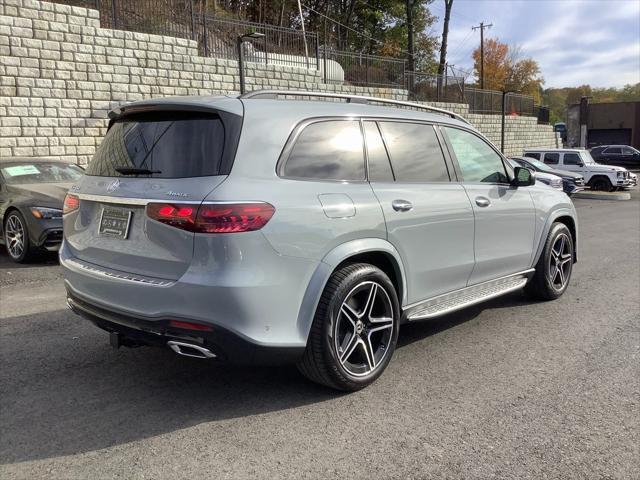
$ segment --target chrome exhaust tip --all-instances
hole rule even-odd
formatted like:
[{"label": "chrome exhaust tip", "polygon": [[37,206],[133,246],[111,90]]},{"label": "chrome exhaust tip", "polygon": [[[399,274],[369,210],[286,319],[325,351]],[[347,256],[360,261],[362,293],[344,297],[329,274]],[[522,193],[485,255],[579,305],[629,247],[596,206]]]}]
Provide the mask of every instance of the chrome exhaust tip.
[{"label": "chrome exhaust tip", "polygon": [[215,354],[206,348],[193,344],[176,341],[168,341],[167,344],[173,351],[180,355],[195,358],[207,359],[210,358],[216,358]]}]

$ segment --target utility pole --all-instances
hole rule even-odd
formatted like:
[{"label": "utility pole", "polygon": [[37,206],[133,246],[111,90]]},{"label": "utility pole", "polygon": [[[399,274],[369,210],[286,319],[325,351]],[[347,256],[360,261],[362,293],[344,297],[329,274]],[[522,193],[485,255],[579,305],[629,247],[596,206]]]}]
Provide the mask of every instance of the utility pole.
[{"label": "utility pole", "polygon": [[490,24],[487,25],[482,21],[479,26],[472,27],[472,30],[480,29],[480,54],[481,58],[480,63],[480,89],[484,89],[484,28],[490,28],[494,25]]}]

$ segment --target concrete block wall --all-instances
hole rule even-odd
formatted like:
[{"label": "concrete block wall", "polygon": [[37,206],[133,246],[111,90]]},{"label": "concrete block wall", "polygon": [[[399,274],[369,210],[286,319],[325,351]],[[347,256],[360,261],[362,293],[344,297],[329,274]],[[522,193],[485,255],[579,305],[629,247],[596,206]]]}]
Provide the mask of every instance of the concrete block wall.
[{"label": "concrete block wall", "polygon": [[[50,156],[64,158],[84,164],[89,161],[106,130],[108,110],[120,104],[145,98],[180,95],[204,95],[237,93],[239,89],[238,66],[236,61],[198,56],[197,42],[186,39],[100,28],[98,11],[35,0],[0,0],[0,157],[17,156]],[[319,71],[289,67],[248,63],[246,73],[247,89],[268,88],[332,91],[405,100],[408,92],[401,90],[322,84]],[[509,153],[520,153],[525,146],[555,146],[555,136],[550,127],[537,125],[535,119],[508,119],[507,144]],[[498,145],[499,141],[499,116],[469,115],[471,121]],[[465,114],[468,106],[460,104],[434,104]],[[498,127],[496,140],[495,121]]]}]

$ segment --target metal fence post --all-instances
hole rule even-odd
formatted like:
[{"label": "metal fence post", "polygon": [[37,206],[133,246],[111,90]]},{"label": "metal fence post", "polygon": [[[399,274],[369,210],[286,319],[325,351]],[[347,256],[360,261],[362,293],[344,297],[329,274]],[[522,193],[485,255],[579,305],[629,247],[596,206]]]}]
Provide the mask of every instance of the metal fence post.
[{"label": "metal fence post", "polygon": [[111,0],[112,12],[112,18],[113,26],[116,30],[118,27],[117,8],[116,1],[117,0]]},{"label": "metal fence post", "polygon": [[325,43],[322,50],[323,52],[323,60],[324,70],[323,74],[324,80],[324,84],[328,84],[328,70],[327,72],[328,67],[327,54],[327,48]]},{"label": "metal fence post", "polygon": [[265,63],[265,67],[268,63],[268,44],[267,40],[268,30],[265,29],[265,32],[263,40],[264,40],[264,49]]},{"label": "metal fence post", "polygon": [[194,7],[193,0],[189,0],[190,10],[191,24],[192,40],[197,40],[196,22],[195,20]]},{"label": "metal fence post", "polygon": [[203,35],[204,51],[204,55],[205,57],[209,57],[208,36],[207,15],[205,14],[202,19],[203,27]]},{"label": "metal fence post", "polygon": [[315,36],[316,56],[316,69],[319,70],[320,68],[320,62],[319,43],[319,36],[316,32]]}]

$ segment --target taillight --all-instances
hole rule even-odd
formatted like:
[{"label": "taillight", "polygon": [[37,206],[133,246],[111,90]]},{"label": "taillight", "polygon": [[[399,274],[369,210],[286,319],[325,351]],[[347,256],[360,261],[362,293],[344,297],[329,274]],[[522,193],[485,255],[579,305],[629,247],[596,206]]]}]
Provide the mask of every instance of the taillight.
[{"label": "taillight", "polygon": [[147,205],[147,216],[162,223],[178,228],[198,233],[238,233],[259,230],[269,221],[275,212],[275,208],[269,203],[254,203],[220,204],[186,204],[152,203]]},{"label": "taillight", "polygon": [[146,208],[147,216],[162,223],[164,223],[183,230],[194,231],[195,222],[198,204],[175,204],[153,203],[149,203]]},{"label": "taillight", "polygon": [[78,196],[71,194],[67,193],[64,200],[63,207],[63,215],[70,213],[78,209],[80,205],[80,200]]}]

